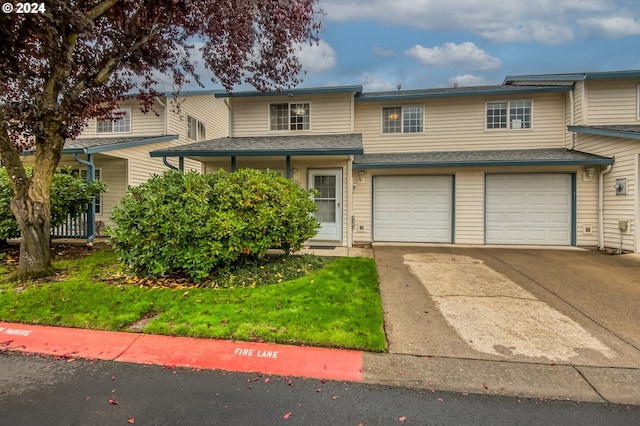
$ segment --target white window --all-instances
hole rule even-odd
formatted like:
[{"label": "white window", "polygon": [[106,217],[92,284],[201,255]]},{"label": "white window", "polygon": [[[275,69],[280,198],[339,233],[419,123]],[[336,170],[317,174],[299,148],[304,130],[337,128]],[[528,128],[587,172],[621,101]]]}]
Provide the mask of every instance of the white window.
[{"label": "white window", "polygon": [[273,131],[285,131],[289,130],[293,131],[300,130],[309,130],[310,126],[310,103],[279,103],[277,104],[270,104],[269,111],[270,116],[269,119],[269,129]]},{"label": "white window", "polygon": [[[77,175],[86,180],[87,178],[87,169],[80,169],[74,168],[76,169],[72,169],[73,174]],[[101,197],[95,197],[95,213],[97,214],[101,214]],[[94,173],[95,180],[101,180],[101,171],[100,169],[96,169],[95,168]]]},{"label": "white window", "polygon": [[422,133],[424,129],[424,110],[422,106],[399,106],[395,107],[382,107],[382,134],[397,133]]},{"label": "white window", "polygon": [[206,127],[204,123],[197,119],[191,116],[187,116],[187,138],[191,140],[197,141],[201,141],[206,139]]},{"label": "white window", "polygon": [[125,107],[114,110],[114,112],[119,113],[125,113],[120,118],[113,120],[97,120],[96,131],[98,133],[131,133],[131,111],[130,107]]},{"label": "white window", "polygon": [[486,129],[530,129],[532,124],[531,117],[532,102],[528,101],[494,101],[486,103]]}]

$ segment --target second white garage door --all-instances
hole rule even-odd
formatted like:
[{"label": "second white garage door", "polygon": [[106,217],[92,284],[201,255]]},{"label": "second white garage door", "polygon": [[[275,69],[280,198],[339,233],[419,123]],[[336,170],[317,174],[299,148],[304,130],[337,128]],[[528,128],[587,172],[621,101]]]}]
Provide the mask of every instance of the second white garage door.
[{"label": "second white garage door", "polygon": [[527,175],[486,175],[485,232],[486,243],[494,244],[567,245],[571,245],[572,221],[572,179],[570,174],[531,174]]},{"label": "second white garage door", "polygon": [[452,215],[453,181],[452,176],[381,176],[373,178],[373,241],[400,242],[452,242]]}]

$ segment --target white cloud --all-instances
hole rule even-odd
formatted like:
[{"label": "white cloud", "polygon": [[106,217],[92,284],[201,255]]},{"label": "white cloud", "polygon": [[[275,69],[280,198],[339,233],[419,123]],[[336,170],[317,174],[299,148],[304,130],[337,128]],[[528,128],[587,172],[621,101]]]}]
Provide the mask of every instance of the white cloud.
[{"label": "white cloud", "polygon": [[459,87],[465,86],[481,86],[486,85],[495,84],[486,79],[486,78],[469,74],[457,75],[459,76],[452,77],[448,80],[451,87],[457,84]]},{"label": "white cloud", "polygon": [[336,54],[333,48],[328,43],[321,39],[317,45],[309,45],[307,44],[300,47],[300,51],[298,57],[302,66],[302,70],[307,72],[308,75],[311,75],[327,71],[335,67],[337,62],[336,59]]},{"label": "white cloud", "polygon": [[366,73],[361,76],[362,85],[364,90],[369,92],[378,91],[384,91],[393,90],[397,89],[398,82],[393,82],[389,81],[388,77],[377,74],[370,73]]},{"label": "white cloud", "polygon": [[501,63],[499,59],[491,56],[471,42],[466,42],[459,44],[449,42],[439,46],[428,48],[417,45],[405,51],[405,55],[416,58],[422,64],[427,67],[446,68],[452,67],[457,69],[487,71],[494,70],[500,67]]},{"label": "white cloud", "polygon": [[619,16],[596,17],[578,20],[578,23],[586,29],[589,33],[611,38],[618,38],[627,36],[640,35],[640,22],[637,18],[633,18],[628,16]]},{"label": "white cloud", "polygon": [[326,19],[337,21],[372,21],[395,25],[408,26],[430,31],[452,32],[457,31],[474,33],[496,42],[533,41],[551,44],[557,44],[574,40],[579,20],[611,13],[621,8],[620,1],[602,0],[530,0],[525,3],[521,0],[502,0],[498,3],[493,0],[352,0],[320,0],[320,7],[327,12]]},{"label": "white cloud", "polygon": [[390,49],[386,49],[381,47],[374,47],[374,53],[376,56],[385,57],[393,56],[394,55],[394,51]]}]

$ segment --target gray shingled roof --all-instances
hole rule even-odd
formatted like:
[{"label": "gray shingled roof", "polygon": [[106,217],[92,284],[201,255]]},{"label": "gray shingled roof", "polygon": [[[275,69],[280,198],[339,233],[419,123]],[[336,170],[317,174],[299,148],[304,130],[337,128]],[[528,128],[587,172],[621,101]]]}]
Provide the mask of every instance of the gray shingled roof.
[{"label": "gray shingled roof", "polygon": [[476,151],[423,152],[397,153],[374,153],[354,156],[354,169],[378,168],[440,167],[504,166],[551,165],[580,165],[613,164],[613,159],[582,152],[569,150],[562,148],[551,148],[547,149],[498,150]]},{"label": "gray shingled roof", "polygon": [[362,134],[330,134],[328,135],[301,135],[250,137],[232,137],[213,139],[151,152],[151,157],[181,157],[188,156],[192,157],[203,156],[217,157],[238,156],[298,155],[351,155],[363,153]]},{"label": "gray shingled roof", "polygon": [[592,125],[588,126],[569,126],[569,130],[579,133],[591,134],[605,136],[618,137],[636,139],[640,139],[640,125]]},{"label": "gray shingled roof", "polygon": [[151,135],[149,136],[126,136],[104,137],[69,139],[65,141],[64,150],[65,153],[90,153],[101,152],[141,145],[168,141],[178,139],[178,135]]}]

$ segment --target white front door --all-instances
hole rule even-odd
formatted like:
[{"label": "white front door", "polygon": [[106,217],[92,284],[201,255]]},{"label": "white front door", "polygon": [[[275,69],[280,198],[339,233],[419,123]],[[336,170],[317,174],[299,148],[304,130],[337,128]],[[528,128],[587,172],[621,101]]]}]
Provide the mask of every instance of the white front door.
[{"label": "white front door", "polygon": [[314,170],[309,170],[309,178],[308,183],[309,189],[315,189],[318,193],[314,197],[314,201],[318,208],[314,216],[321,226],[314,240],[338,242],[342,242],[342,219],[343,215],[342,182],[342,169],[316,169]]}]

